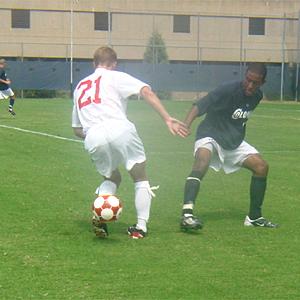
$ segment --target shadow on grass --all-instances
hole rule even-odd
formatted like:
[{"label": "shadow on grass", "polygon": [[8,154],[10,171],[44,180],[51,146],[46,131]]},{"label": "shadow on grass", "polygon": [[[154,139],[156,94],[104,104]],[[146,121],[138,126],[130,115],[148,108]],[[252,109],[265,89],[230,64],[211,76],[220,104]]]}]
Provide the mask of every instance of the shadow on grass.
[{"label": "shadow on grass", "polygon": [[2,113],[1,117],[1,121],[6,120],[13,120],[17,117],[9,115],[8,116],[8,112],[7,115],[3,115]]},{"label": "shadow on grass", "polygon": [[185,235],[190,235],[194,236],[201,235],[201,234],[203,230],[204,229],[192,230],[194,229],[182,230],[180,229],[176,232],[181,233]]}]

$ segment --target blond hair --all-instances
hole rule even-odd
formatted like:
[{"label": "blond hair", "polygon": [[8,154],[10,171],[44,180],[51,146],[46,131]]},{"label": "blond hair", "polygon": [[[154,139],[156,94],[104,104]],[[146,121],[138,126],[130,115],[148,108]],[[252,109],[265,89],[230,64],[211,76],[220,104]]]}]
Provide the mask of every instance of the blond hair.
[{"label": "blond hair", "polygon": [[117,55],[115,51],[111,48],[106,46],[105,47],[101,47],[96,50],[94,54],[94,64],[96,67],[100,65],[102,66],[109,67],[110,67],[117,62]]},{"label": "blond hair", "polygon": [[4,58],[0,58],[0,64],[5,64],[6,62],[6,61]]}]

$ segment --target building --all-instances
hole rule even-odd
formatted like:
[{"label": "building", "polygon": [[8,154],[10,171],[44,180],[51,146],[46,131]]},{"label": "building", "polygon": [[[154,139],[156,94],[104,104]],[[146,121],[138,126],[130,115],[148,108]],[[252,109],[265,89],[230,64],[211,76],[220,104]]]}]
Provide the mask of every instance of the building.
[{"label": "building", "polygon": [[[110,45],[116,49],[120,62],[119,68],[150,83],[155,90],[178,92],[207,92],[222,82],[228,80],[240,80],[244,71],[245,62],[259,61],[268,63],[268,80],[264,87],[265,95],[269,98],[300,99],[300,0],[136,0],[0,0],[0,56],[8,58],[10,67],[9,72],[15,83],[15,89],[72,89],[78,80],[90,72],[92,68],[90,61],[95,48],[104,45]],[[153,32],[157,32],[162,36],[170,64],[157,64],[159,45],[153,44],[148,45]],[[152,54],[152,64],[143,63],[146,49]]]},{"label": "building", "polygon": [[299,20],[300,0],[151,0],[53,0],[49,1],[41,0],[0,0],[0,18],[1,22],[0,31],[0,56],[15,58],[41,58],[66,59],[72,55],[75,59],[89,59],[94,49],[100,45],[109,44],[116,48],[120,58],[124,60],[141,61],[147,44],[153,31],[158,31],[162,36],[165,42],[170,61],[177,62],[197,61],[204,62],[226,62],[263,61],[271,63],[286,62],[296,62],[299,55],[300,24]]}]

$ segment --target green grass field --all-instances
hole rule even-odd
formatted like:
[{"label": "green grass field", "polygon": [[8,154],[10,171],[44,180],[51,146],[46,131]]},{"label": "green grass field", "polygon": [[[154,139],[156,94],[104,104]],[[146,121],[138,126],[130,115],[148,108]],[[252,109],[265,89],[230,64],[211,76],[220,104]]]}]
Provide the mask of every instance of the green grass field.
[{"label": "green grass field", "polygon": [[[133,195],[133,185],[122,168],[123,180],[119,194],[125,206],[121,219],[110,227],[110,237],[106,240],[100,240],[93,236],[90,224],[90,209],[95,188],[101,180],[83,149],[82,144],[35,135],[0,127],[1,142],[0,151],[0,299],[300,299],[299,275],[300,223],[299,213],[300,201],[300,105],[262,103],[248,122],[247,141],[259,149],[270,165],[269,183],[264,209],[264,215],[282,226],[276,230],[243,227],[243,220],[248,210],[248,194],[250,174],[246,169],[231,175],[210,171],[204,181],[197,204],[197,213],[204,219],[205,228],[197,234],[186,234],[179,231],[179,223],[184,181],[191,168],[194,135],[185,140],[171,136],[157,115],[145,103],[132,101],[129,106],[129,118],[135,122],[144,142],[148,158],[148,172],[152,184],[161,186],[153,202],[149,236],[143,240],[130,240],[125,233],[127,226],[135,222]],[[17,116],[13,118],[6,111],[7,102],[0,102],[0,124],[73,138],[70,126],[71,102],[67,100],[18,100],[16,107]],[[183,118],[191,104],[183,102],[165,102],[166,106],[176,117]]]}]

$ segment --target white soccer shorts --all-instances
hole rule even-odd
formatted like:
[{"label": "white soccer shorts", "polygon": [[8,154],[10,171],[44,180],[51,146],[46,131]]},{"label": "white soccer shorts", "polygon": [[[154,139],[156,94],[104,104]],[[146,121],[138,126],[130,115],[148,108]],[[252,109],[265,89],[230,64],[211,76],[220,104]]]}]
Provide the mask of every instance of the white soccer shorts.
[{"label": "white soccer shorts", "polygon": [[0,97],[1,101],[2,99],[6,99],[10,97],[13,97],[14,95],[14,93],[10,87],[9,89],[5,90],[0,90]]},{"label": "white soccer shorts", "polygon": [[210,167],[216,171],[223,169],[226,174],[232,173],[239,170],[242,166],[243,162],[246,160],[249,155],[253,154],[257,154],[259,153],[254,147],[247,143],[248,142],[243,141],[239,147],[233,150],[229,150],[223,149],[213,138],[208,137],[197,140],[195,143],[194,152],[194,156],[199,148],[205,148],[212,152],[212,156],[210,164]]},{"label": "white soccer shorts", "polygon": [[114,170],[116,170],[123,163],[128,171],[132,169],[135,164],[145,162],[146,158],[143,144],[138,134],[134,125],[130,122],[126,122],[121,126],[113,124],[114,123],[108,124],[106,121],[106,124],[98,125],[93,127],[89,130],[85,139],[85,148],[89,153],[95,165],[98,172],[105,177],[109,178]]}]

